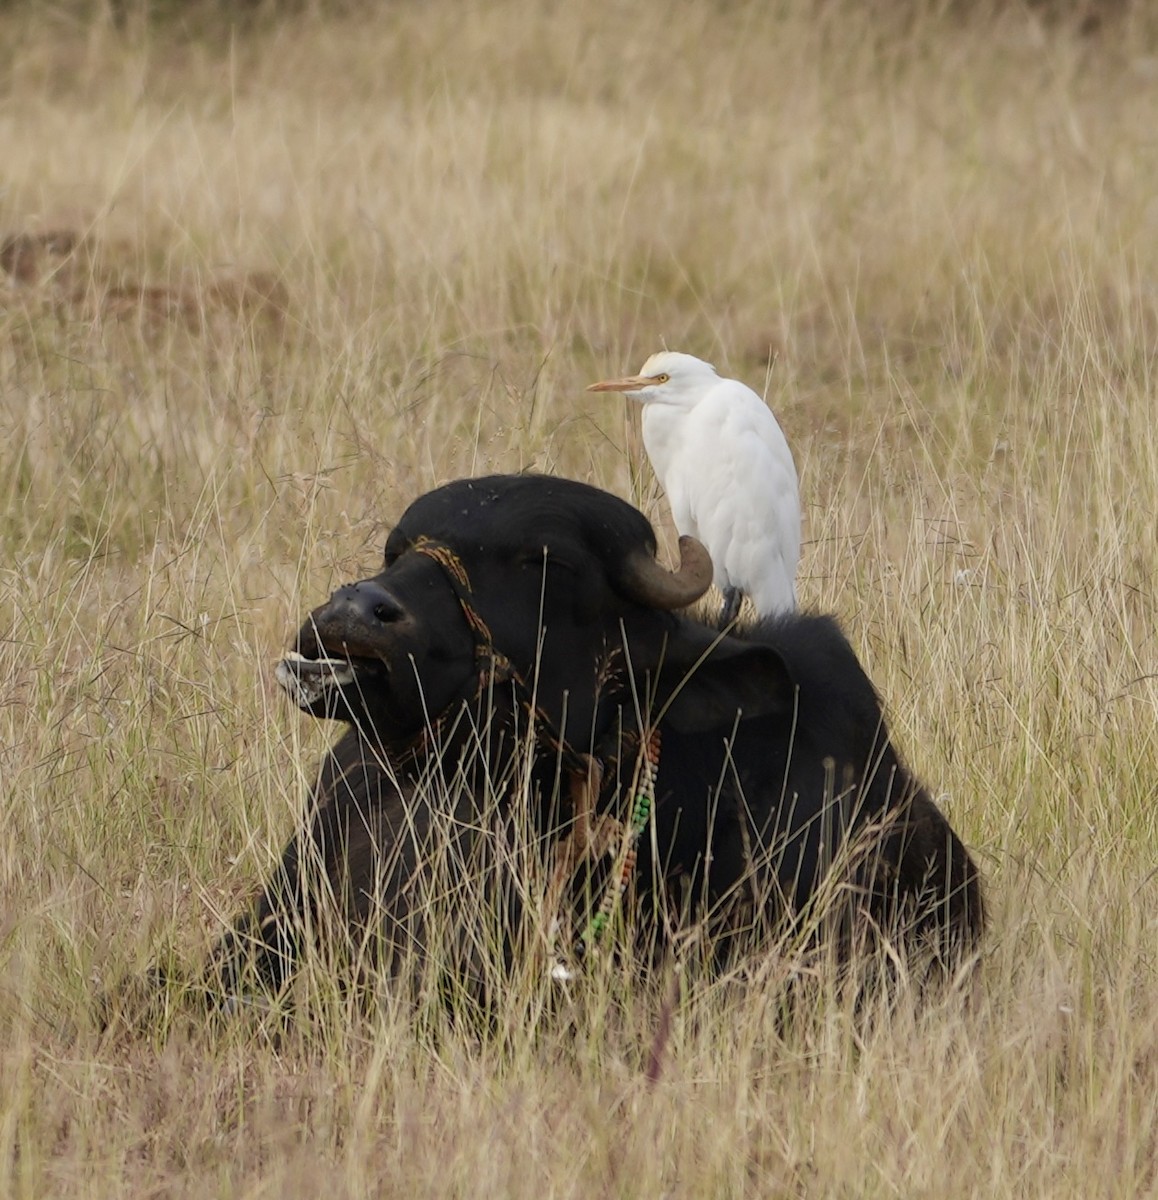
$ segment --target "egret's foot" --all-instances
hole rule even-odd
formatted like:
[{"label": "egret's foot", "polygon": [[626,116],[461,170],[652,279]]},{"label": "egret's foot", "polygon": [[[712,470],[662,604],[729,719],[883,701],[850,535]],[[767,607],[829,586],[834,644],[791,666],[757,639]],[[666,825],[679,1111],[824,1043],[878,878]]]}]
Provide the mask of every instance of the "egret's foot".
[{"label": "egret's foot", "polygon": [[721,623],[725,626],[729,625],[736,620],[740,612],[743,596],[742,592],[739,588],[728,587],[723,590],[724,604],[721,617]]}]

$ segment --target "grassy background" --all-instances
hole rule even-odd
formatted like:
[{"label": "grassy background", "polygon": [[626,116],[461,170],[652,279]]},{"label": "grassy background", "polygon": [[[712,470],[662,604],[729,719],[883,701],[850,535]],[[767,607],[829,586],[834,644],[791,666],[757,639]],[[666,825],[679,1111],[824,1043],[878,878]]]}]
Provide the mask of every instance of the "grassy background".
[{"label": "grassy background", "polygon": [[[197,40],[29,7],[0,14],[0,234],[73,230],[85,244],[0,278],[0,769],[0,1195],[813,1196],[1148,1196],[1158,1188],[1158,872],[1158,541],[1158,133],[1158,46],[1138,9],[1089,38],[1011,10],[982,22],[838,3],[570,4],[433,0],[326,19],[315,13]],[[838,1004],[786,1041],[767,993],[703,989],[677,1010],[661,1082],[649,1089],[639,1065],[657,1026],[657,996],[613,989],[577,1002],[572,1024],[543,1015],[536,981],[511,998],[500,1036],[482,1042],[425,1026],[388,1000],[373,1017],[350,1011],[317,969],[303,1020],[280,1040],[257,1018],[215,1028],[163,1020],[99,1035],[93,997],[166,951],[195,963],[287,837],[329,728],[303,721],[272,688],[270,664],[307,607],[376,563],[389,522],[416,493],[463,474],[534,467],[593,481],[637,502],[671,535],[623,402],[583,394],[586,382],[636,367],[665,340],[766,391],[797,454],[806,509],[802,604],[839,613],[888,704],[897,739],[983,863],[994,922],[977,995],[895,1015],[866,1037]]]}]

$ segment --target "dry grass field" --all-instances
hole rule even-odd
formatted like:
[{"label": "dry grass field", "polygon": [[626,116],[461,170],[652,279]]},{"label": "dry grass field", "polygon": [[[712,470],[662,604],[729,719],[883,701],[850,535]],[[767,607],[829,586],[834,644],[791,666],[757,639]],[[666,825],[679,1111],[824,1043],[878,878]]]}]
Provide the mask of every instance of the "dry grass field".
[{"label": "dry grass field", "polygon": [[[0,242],[0,412],[0,1196],[813,1197],[1140,1197],[1158,1193],[1158,43],[1136,14],[1089,37],[1012,12],[985,21],[883,20],[858,3],[431,1],[374,5],[359,19],[314,13],[198,41],[33,6],[0,12]],[[663,498],[644,466],[635,415],[583,385],[631,369],[665,341],[765,390],[797,454],[806,511],[801,603],[840,615],[888,705],[897,739],[983,865],[993,922],[976,988],[862,1022],[835,1000],[786,1032],[771,992],[698,985],[676,1009],[658,1084],[644,1078],[663,991],[617,984],[551,1005],[545,979],[513,986],[490,1036],[470,1036],[389,998],[367,1013],[310,964],[298,1013],[285,1030],[254,1014],[212,1023],[178,1011],[99,1028],[97,998],[165,956],[194,966],[274,861],[332,729],[300,716],[272,686],[271,665],[305,610],[377,562],[390,521],[419,492],[464,474],[534,468],[589,480],[637,502],[671,541]]]}]

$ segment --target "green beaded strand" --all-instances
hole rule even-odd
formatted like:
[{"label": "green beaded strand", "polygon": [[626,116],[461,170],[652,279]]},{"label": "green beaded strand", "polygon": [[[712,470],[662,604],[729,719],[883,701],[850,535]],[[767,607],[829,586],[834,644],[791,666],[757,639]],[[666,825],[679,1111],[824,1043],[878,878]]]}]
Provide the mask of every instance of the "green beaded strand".
[{"label": "green beaded strand", "polygon": [[656,727],[645,745],[641,765],[641,776],[639,786],[632,809],[629,832],[622,853],[622,858],[607,885],[598,910],[592,917],[583,933],[576,940],[574,948],[577,957],[583,958],[594,944],[599,940],[610,921],[615,906],[626,890],[637,861],[637,843],[648,823],[653,802],[660,749],[660,731]]}]

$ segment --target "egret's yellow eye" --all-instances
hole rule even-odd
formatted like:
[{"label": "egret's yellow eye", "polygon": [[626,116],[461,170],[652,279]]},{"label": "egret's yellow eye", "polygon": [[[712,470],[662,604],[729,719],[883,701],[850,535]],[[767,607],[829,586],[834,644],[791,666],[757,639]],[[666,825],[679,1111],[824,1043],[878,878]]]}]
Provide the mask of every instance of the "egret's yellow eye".
[{"label": "egret's yellow eye", "polygon": [[655,377],[655,381],[660,384],[665,383],[669,381],[670,377],[667,373],[661,373]]}]

